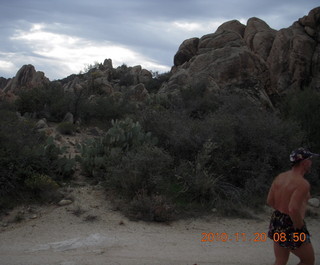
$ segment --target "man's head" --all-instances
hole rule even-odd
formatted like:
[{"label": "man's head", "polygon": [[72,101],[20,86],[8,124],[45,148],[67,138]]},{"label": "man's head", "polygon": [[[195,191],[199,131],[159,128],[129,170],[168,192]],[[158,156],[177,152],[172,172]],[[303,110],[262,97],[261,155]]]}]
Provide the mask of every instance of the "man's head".
[{"label": "man's head", "polygon": [[[303,162],[304,161],[309,160],[314,156],[320,156],[319,154],[317,154],[313,153],[308,150],[304,148],[299,148],[291,152],[290,156],[290,160],[292,167],[297,166]],[[312,163],[307,163],[311,166]]]}]

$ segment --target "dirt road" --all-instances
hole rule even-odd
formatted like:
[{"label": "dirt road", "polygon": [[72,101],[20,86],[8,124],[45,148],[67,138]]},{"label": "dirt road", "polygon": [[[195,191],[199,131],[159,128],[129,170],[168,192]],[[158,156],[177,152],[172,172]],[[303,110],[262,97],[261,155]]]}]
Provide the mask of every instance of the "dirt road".
[{"label": "dirt road", "polygon": [[[195,265],[224,264],[228,265],[241,264],[249,265],[254,264],[272,264],[273,260],[272,242],[268,239],[264,241],[263,235],[267,230],[269,214],[262,215],[260,220],[229,219],[214,217],[196,218],[174,222],[170,224],[149,223],[129,221],[118,212],[112,210],[112,208],[103,197],[103,191],[89,187],[79,187],[71,190],[75,198],[74,202],[70,205],[62,207],[53,206],[44,208],[39,206],[23,210],[26,219],[19,223],[10,223],[5,227],[0,228],[0,265],[129,265]],[[312,235],[317,261],[320,262],[320,236],[319,219],[307,219],[308,227]],[[211,234],[206,238],[202,233],[210,233],[228,234],[227,242],[212,240]],[[291,256],[288,265],[297,264],[297,257]]]}]

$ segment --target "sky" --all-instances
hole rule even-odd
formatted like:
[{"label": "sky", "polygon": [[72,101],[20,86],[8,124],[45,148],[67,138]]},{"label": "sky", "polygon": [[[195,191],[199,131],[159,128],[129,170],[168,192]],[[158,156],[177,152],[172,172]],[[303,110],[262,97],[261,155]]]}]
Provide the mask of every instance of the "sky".
[{"label": "sky", "polygon": [[112,59],[114,69],[123,64],[130,66],[140,65],[144,68],[152,71],[161,73],[169,71],[173,64],[173,58],[180,45],[184,40],[194,37],[200,37],[213,32],[223,23],[230,20],[236,19],[245,24],[250,17],[257,17],[263,20],[271,27],[277,30],[291,26],[293,22],[308,14],[311,9],[319,6],[318,0],[160,0],[42,0],[0,0],[0,77],[10,78],[15,76],[16,72],[25,64],[33,64],[37,71],[42,71],[51,80],[61,79],[73,74],[77,74],[96,63],[102,63],[107,58]]}]

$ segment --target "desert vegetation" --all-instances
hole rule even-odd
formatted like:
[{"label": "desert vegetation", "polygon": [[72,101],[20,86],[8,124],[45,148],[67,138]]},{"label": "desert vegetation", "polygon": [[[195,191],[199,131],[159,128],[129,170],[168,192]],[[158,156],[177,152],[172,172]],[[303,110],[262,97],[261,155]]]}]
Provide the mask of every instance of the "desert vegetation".
[{"label": "desert vegetation", "polygon": [[59,186],[59,182],[69,180],[73,174],[74,160],[68,158],[63,148],[59,148],[54,142],[52,138],[48,137],[43,133],[36,130],[35,125],[31,119],[23,119],[16,114],[13,106],[6,104],[1,104],[0,113],[0,119],[1,123],[0,132],[0,202],[0,209],[4,209],[18,203],[29,201],[43,201],[48,202],[55,199],[55,191]]},{"label": "desert vegetation", "polygon": [[[64,91],[61,84],[54,82],[47,86],[21,92],[14,104],[2,102],[0,113],[0,146],[1,179],[0,183],[1,207],[8,207],[13,203],[29,200],[45,200],[51,198],[61,183],[72,179],[76,161],[80,164],[82,173],[92,183],[102,183],[110,200],[114,203],[116,207],[132,218],[150,221],[165,221],[184,216],[202,213],[215,212],[222,215],[248,217],[253,210],[259,210],[264,206],[267,190],[274,176],[281,171],[289,168],[288,152],[301,145],[309,147],[313,150],[318,150],[320,146],[318,134],[319,98],[319,92],[309,89],[282,97],[276,110],[266,108],[243,92],[210,92],[203,83],[190,84],[189,88],[182,88],[174,93],[158,93],[161,84],[168,79],[169,74],[154,74],[152,80],[145,85],[150,94],[145,100],[138,102],[132,99],[129,88],[132,83],[132,77],[126,66],[121,66],[122,75],[117,77],[123,90],[109,94],[104,94],[90,83],[82,91],[68,92]],[[79,153],[75,160],[68,157],[64,150],[56,145],[54,140],[35,128],[34,122],[41,118],[46,118],[48,122],[57,123],[57,130],[64,135],[72,135],[78,133],[89,127],[98,126],[104,133],[84,141],[77,146]],[[78,125],[62,121],[67,112],[73,114]],[[319,187],[317,168],[309,178],[315,186]],[[91,66],[90,71],[94,73],[95,68]],[[17,117],[16,111],[24,117]]]}]

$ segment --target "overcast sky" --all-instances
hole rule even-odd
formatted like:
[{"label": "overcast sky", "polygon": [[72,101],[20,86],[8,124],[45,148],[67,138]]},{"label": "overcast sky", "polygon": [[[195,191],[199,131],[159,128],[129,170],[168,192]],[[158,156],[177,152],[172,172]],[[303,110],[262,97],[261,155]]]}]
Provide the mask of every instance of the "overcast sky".
[{"label": "overcast sky", "polygon": [[245,24],[250,17],[257,17],[262,19],[273,28],[278,30],[285,27],[289,27],[295,21],[307,14],[313,8],[319,6],[318,0],[171,0],[24,0],[0,0],[0,76],[8,78],[13,77],[23,64],[33,64],[37,71],[43,71],[50,80],[64,78],[71,74],[77,74],[88,65],[97,62],[101,63],[107,58],[112,58],[114,68],[124,63],[129,66],[140,65],[149,70],[161,72],[169,71],[173,63],[173,57],[183,40],[193,37],[200,37],[206,34],[214,32],[218,26],[227,21],[236,19]]}]

